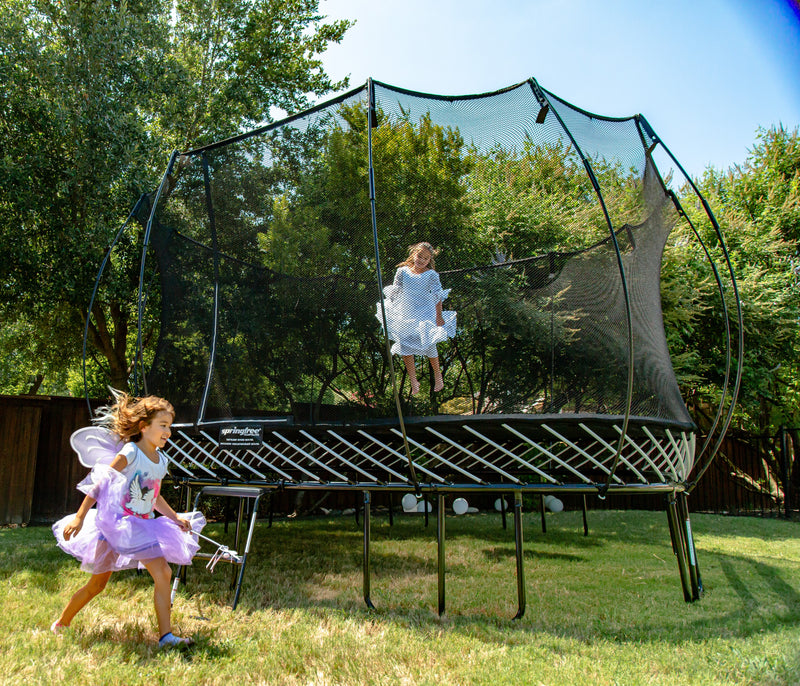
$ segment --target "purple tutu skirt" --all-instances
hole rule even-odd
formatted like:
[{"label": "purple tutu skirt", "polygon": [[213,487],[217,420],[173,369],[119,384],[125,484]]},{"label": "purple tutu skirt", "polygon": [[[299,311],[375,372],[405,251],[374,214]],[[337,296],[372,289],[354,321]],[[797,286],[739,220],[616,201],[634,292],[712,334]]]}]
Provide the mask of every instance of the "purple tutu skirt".
[{"label": "purple tutu skirt", "polygon": [[188,565],[199,548],[198,536],[192,535],[201,531],[207,521],[199,511],[179,514],[191,522],[192,532],[184,532],[175,522],[163,516],[149,519],[123,513],[120,506],[128,482],[121,473],[106,465],[98,464],[77,488],[97,500],[97,506],[89,511],[78,534],[73,534],[69,540],[65,540],[63,530],[75,516],[69,515],[56,522],[52,528],[59,547],[79,560],[82,570],[94,574],[144,567],[143,562],[161,557],[174,564]]}]

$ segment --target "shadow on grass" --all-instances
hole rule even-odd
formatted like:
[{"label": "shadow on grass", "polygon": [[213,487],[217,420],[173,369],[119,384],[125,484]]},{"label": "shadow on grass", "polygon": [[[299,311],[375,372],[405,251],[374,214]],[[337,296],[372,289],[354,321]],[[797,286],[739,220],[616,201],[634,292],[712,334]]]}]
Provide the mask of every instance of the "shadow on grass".
[{"label": "shadow on grass", "polygon": [[[707,597],[689,605],[682,600],[677,562],[672,554],[665,514],[605,513],[594,520],[603,528],[585,538],[582,528],[572,526],[578,519],[564,520],[565,528],[549,527],[547,534],[525,535],[524,555],[528,567],[534,561],[542,577],[559,577],[575,570],[589,584],[603,584],[592,575],[608,574],[606,581],[614,590],[606,602],[573,622],[553,624],[535,617],[537,602],[530,588],[540,580],[526,577],[529,600],[526,616],[521,622],[468,608],[467,614],[447,618],[452,627],[467,627],[498,622],[510,631],[545,631],[584,639],[588,627],[599,636],[621,641],[663,638],[665,624],[637,612],[636,605],[648,605],[650,614],[663,613],[676,642],[691,638],[716,637],[721,633],[744,637],[797,624],[800,619],[800,591],[785,579],[785,569],[743,556],[700,553],[701,573],[705,562],[709,573],[715,565],[723,572],[706,574]],[[292,530],[294,523],[271,530],[259,530],[246,574],[240,607],[245,611],[256,611],[265,607],[290,608],[324,608],[328,611],[361,613],[370,618],[360,597],[363,533],[350,522],[342,528],[337,521],[303,521],[301,539]],[[421,611],[407,608],[408,596],[403,589],[377,614],[390,621],[438,626],[441,621],[435,613],[436,532],[416,522],[377,527],[373,521],[370,561],[373,592],[398,583],[409,585],[422,578],[427,588]],[[466,518],[447,528],[447,542],[475,540],[474,550],[488,564],[501,564],[503,568],[506,606],[516,605],[513,528],[505,530],[483,520],[477,527]],[[447,588],[484,582],[480,570],[471,569],[472,563],[447,559]],[[644,566],[652,557],[661,561],[640,573],[652,575],[653,581],[642,590],[628,577],[616,573],[615,568]],[[602,627],[608,614],[630,613],[629,630]],[[722,612],[714,599],[722,595],[727,585],[741,601],[734,607],[728,601]],[[332,577],[336,579],[326,596],[312,591],[320,584],[327,584]],[[257,570],[262,561],[268,565],[267,580]],[[753,575],[762,581],[756,589],[745,579]],[[626,559],[627,545],[636,548],[634,559]],[[213,588],[200,581],[202,591],[213,593]],[[389,545],[395,549],[388,552],[375,550]],[[569,592],[580,595],[580,586]]]},{"label": "shadow on grass", "polygon": [[86,651],[95,650],[99,644],[107,643],[121,653],[121,657],[125,663],[143,665],[176,654],[184,663],[203,662],[231,656],[231,650],[226,646],[214,640],[213,636],[199,632],[193,636],[195,643],[192,647],[184,650],[172,649],[162,649],[152,637],[141,635],[136,630],[130,631],[122,625],[116,631],[109,628],[95,629],[85,629],[73,634],[75,643]]},{"label": "shadow on grass", "polygon": [[[704,563],[707,573],[700,569],[706,588],[703,598],[687,607],[686,614],[703,614],[693,611],[694,607],[702,608],[706,606],[712,608],[707,617],[696,617],[687,623],[687,635],[693,638],[715,637],[729,635],[746,638],[797,626],[800,621],[800,591],[784,579],[786,572],[776,566],[757,561],[749,557],[708,552],[699,562]],[[712,580],[710,586],[705,582],[710,576]]]},{"label": "shadow on grass", "polygon": [[[541,551],[523,550],[523,560],[540,561],[546,560],[551,561],[578,562],[587,562],[588,558],[576,554]],[[494,548],[484,550],[484,556],[486,560],[495,562],[516,559],[516,554],[515,550],[509,550]]]},{"label": "shadow on grass", "polygon": [[[657,543],[661,541],[669,544],[670,538],[666,514],[658,511],[595,511],[588,514],[588,535],[584,534],[580,511],[546,514],[546,531],[542,531],[540,514],[528,511],[523,517],[523,534],[526,542],[565,543],[580,548],[590,548],[604,545],[610,541],[621,540],[632,543]],[[475,538],[492,542],[514,542],[514,524],[512,515],[507,517],[507,528],[503,529],[500,515],[478,514],[480,515],[455,516],[451,515],[446,518],[446,539]],[[399,525],[403,536],[414,536],[412,528],[417,528],[435,540],[436,536],[436,521],[434,512],[426,529],[422,519],[399,519]],[[396,527],[385,526],[390,530],[399,526],[395,517]],[[378,529],[373,520],[373,532]],[[647,522],[647,528],[642,525],[643,521]]]},{"label": "shadow on grass", "polygon": [[[538,515],[527,515],[524,553],[528,599],[527,613],[519,622],[509,619],[516,608],[516,576],[513,526],[503,530],[497,517],[482,516],[447,519],[446,549],[448,608],[458,608],[441,618],[436,613],[436,526],[425,527],[421,519],[396,519],[394,527],[373,518],[371,555],[372,597],[379,609],[367,611],[362,598],[363,530],[350,518],[328,518],[279,521],[270,529],[264,521],[258,523],[244,579],[238,613],[254,613],[264,609],[300,609],[306,612],[375,619],[432,632],[442,629],[485,635],[486,640],[507,643],[514,634],[535,632],[587,642],[600,638],[617,642],[664,641],[676,643],[725,636],[745,638],[794,626],[800,622],[800,586],[790,559],[782,566],[751,555],[698,551],[707,596],[693,604],[684,604],[664,514],[627,512],[590,516],[590,536],[584,537],[579,512],[548,520],[548,533],[538,531]],[[77,567],[77,562],[54,546],[49,529],[5,531],[0,538],[0,579],[26,573],[25,582],[53,592],[63,592],[63,570]],[[207,598],[210,607],[223,607],[231,601],[231,569],[221,565],[210,575],[197,560],[180,594]],[[201,632],[196,648],[186,656],[225,656],[226,649]],[[153,644],[128,638],[125,648],[135,660],[153,659]],[[135,589],[152,586],[149,576],[131,571],[113,575]],[[120,641],[117,636],[102,631],[82,635],[81,641]],[[226,540],[221,524],[210,525],[207,533],[218,540]],[[716,520],[707,519],[703,527],[712,530]],[[478,594],[492,601],[481,605]]]},{"label": "shadow on grass", "polygon": [[800,522],[776,517],[721,515],[709,515],[691,514],[694,532],[701,535],[706,534],[721,538],[737,539],[746,536],[760,539],[766,538],[777,543],[785,541],[796,541],[800,535]]},{"label": "shadow on grass", "polygon": [[766,587],[771,591],[771,601],[776,604],[782,605],[799,620],[800,618],[800,592],[784,580],[775,567],[749,558],[712,553],[710,557],[717,562],[730,587],[742,603],[742,610],[753,611],[763,606],[764,599],[758,596],[754,590],[745,580],[744,576],[756,576],[760,581],[759,586]]},{"label": "shadow on grass", "polygon": [[[785,570],[750,557],[708,553],[698,561],[707,566],[707,597],[689,605],[683,601],[677,564],[672,552],[665,519],[656,514],[603,519],[615,525],[586,538],[581,529],[570,527],[525,538],[527,613],[520,622],[510,619],[517,605],[513,531],[465,519],[446,530],[452,548],[446,547],[447,588],[457,590],[447,607],[459,607],[455,614],[439,618],[435,611],[437,551],[435,531],[416,522],[373,526],[370,559],[372,599],[379,609],[367,611],[362,595],[363,532],[350,521],[308,520],[279,523],[271,529],[259,523],[245,575],[238,612],[255,612],[267,608],[342,613],[434,630],[443,626],[472,633],[492,626],[503,628],[493,641],[507,642],[509,632],[542,632],[583,641],[599,638],[620,642],[663,641],[681,642],[724,635],[747,637],[795,625],[800,619],[800,592],[785,579]],[[201,568],[192,570],[185,594],[201,593],[223,604],[231,601],[229,574],[214,577]],[[480,607],[470,596],[476,586],[483,586],[479,593],[494,597],[493,608],[511,612],[504,617]],[[554,595],[563,592],[582,610],[573,610],[568,599],[555,606],[542,602],[543,595]],[[469,549],[470,559],[455,559],[447,554],[458,547]],[[581,597],[600,598],[595,606],[586,606]],[[761,580],[756,588],[745,579],[751,575]],[[550,607],[543,614],[565,613],[563,617],[542,616],[541,607]],[[484,567],[500,567],[489,576]],[[724,595],[726,599],[722,608],[717,601]]]},{"label": "shadow on grass", "polygon": [[5,580],[17,576],[24,571],[26,583],[48,592],[58,592],[61,586],[62,572],[75,567],[79,564],[76,560],[59,549],[49,527],[28,527],[10,530],[0,530],[0,579]]}]

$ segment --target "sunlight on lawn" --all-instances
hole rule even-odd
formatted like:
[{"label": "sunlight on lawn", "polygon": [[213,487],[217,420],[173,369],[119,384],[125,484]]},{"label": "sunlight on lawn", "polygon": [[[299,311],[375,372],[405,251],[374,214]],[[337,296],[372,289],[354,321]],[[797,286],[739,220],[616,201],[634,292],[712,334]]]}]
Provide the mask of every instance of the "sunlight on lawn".
[{"label": "sunlight on lawn", "polygon": [[[287,684],[679,684],[788,684],[800,682],[800,540],[797,522],[694,514],[693,521],[705,595],[699,602],[685,604],[663,512],[589,512],[589,537],[584,536],[579,511],[548,515],[547,534],[541,532],[538,515],[525,515],[525,562],[527,610],[522,620],[511,620],[517,606],[513,529],[503,530],[498,516],[447,517],[447,612],[438,617],[435,519],[427,529],[421,517],[373,517],[371,555],[373,612],[367,609],[362,598],[362,532],[351,516],[258,522],[238,610],[229,610],[231,569],[219,565],[211,575],[202,563],[195,564],[178,594],[172,616],[177,630],[194,636],[198,644],[186,655],[156,650],[150,577],[132,572],[117,573],[106,590],[77,617],[69,634],[54,638],[47,629],[71,593],[86,579],[76,563],[56,548],[48,527],[0,530],[4,646],[0,658],[3,683],[43,684],[81,679],[85,683],[169,684],[266,683]],[[223,537],[222,525],[211,525],[212,535]]]}]

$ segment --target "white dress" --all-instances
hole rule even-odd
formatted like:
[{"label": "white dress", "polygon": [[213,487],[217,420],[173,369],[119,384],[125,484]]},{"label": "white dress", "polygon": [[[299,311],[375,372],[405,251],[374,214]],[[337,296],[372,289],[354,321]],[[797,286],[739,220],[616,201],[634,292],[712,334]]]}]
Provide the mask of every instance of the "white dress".
[{"label": "white dress", "polygon": [[[451,289],[443,289],[437,272],[429,269],[419,274],[414,273],[409,267],[404,265],[397,270],[393,285],[384,288],[384,301],[389,339],[394,342],[390,352],[403,356],[410,355],[426,356],[430,358],[438,356],[436,344],[456,335],[456,311],[443,311],[444,326],[437,326],[436,321],[436,305],[442,302],[448,295]],[[381,303],[377,303],[376,317],[382,324]]]}]

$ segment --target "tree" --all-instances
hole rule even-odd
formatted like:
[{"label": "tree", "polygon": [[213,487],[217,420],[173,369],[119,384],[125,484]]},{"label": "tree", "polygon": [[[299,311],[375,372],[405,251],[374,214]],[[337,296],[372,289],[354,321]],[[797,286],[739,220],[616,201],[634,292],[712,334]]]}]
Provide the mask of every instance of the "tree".
[{"label": "tree", "polygon": [[[759,131],[757,144],[744,164],[724,172],[709,168],[698,184],[715,213],[723,231],[739,287],[745,328],[744,375],[739,401],[738,425],[743,429],[757,433],[773,430],[781,424],[796,424],[800,419],[798,404],[798,363],[800,348],[798,285],[795,269],[800,231],[800,141],[797,130],[791,133],[782,128]],[[716,313],[695,308],[691,322],[678,330],[682,332],[681,348],[698,352],[710,362],[708,370],[712,384],[718,387],[723,361],[719,344],[721,321]],[[677,249],[684,253],[682,262],[688,267],[679,275],[672,273],[666,288],[677,279],[687,285],[683,290],[711,292],[715,287],[697,247],[690,247],[689,241],[681,241],[679,234],[671,258]],[[683,203],[705,241],[713,248],[716,243],[708,221],[694,202]],[[693,249],[697,254],[684,254]]]},{"label": "tree", "polygon": [[[723,172],[709,167],[698,184],[715,213],[724,234],[738,284],[744,319],[743,377],[733,428],[764,438],[767,467],[775,483],[782,483],[785,495],[792,481],[800,483],[800,471],[791,467],[786,475],[780,463],[779,429],[783,426],[800,427],[800,300],[798,296],[798,248],[800,244],[800,135],[781,126],[758,130],[757,141],[744,164]],[[715,283],[696,242],[686,239],[689,227],[681,226],[665,259],[662,293],[666,294],[665,317],[669,322],[674,363],[685,395],[700,429],[707,428],[719,405],[725,350],[721,344],[723,325]],[[684,189],[683,204],[704,240],[710,245],[718,261],[721,256],[708,219]],[[789,451],[797,455],[800,447],[790,441]],[[729,311],[736,305],[729,300]]]},{"label": "tree", "polygon": [[[237,133],[269,119],[273,107],[295,110],[307,106],[309,97],[343,87],[345,82],[334,83],[324,74],[318,57],[330,42],[339,41],[351,22],[325,23],[317,11],[318,0],[230,0],[221,2],[120,0],[108,3],[81,1],[2,0],[0,16],[0,72],[4,86],[0,97],[0,249],[6,258],[0,266],[0,315],[4,324],[0,340],[5,366],[22,357],[28,361],[16,371],[3,368],[4,390],[18,390],[26,374],[33,379],[28,389],[49,388],[65,383],[62,371],[79,359],[86,307],[105,248],[138,198],[156,188],[171,150],[189,148]],[[134,242],[117,251],[110,269],[115,279],[100,295],[90,323],[90,347],[104,365],[112,385],[126,387],[130,368],[132,304],[135,291],[138,248]],[[19,351],[20,331],[26,331],[26,352]]]}]

